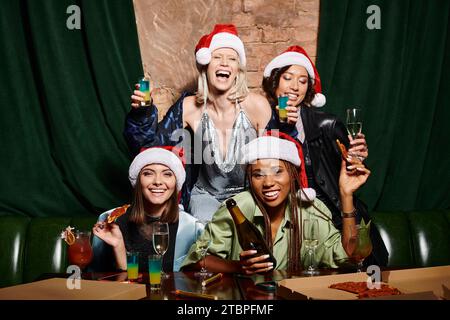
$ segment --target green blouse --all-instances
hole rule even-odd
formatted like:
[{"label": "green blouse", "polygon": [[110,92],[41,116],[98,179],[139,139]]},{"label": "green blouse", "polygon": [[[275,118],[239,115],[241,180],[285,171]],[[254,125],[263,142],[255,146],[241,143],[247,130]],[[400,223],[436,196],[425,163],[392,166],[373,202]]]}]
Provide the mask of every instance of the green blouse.
[{"label": "green blouse", "polygon": [[[341,234],[334,226],[331,220],[331,213],[321,200],[315,199],[313,204],[317,207],[330,218],[330,220],[325,219],[312,205],[301,208],[302,215],[302,219],[317,218],[319,226],[319,244],[316,250],[316,260],[320,266],[332,268],[336,268],[347,259],[347,255],[341,243]],[[211,239],[211,245],[207,253],[226,259],[233,260],[239,260],[239,255],[242,250],[232,218],[224,202],[214,215],[208,228],[206,228],[200,238]],[[289,218],[290,208],[286,205],[285,215],[277,232],[273,247],[273,254],[277,262],[276,269],[282,270],[286,270],[288,265],[289,224],[291,223]],[[253,222],[263,235],[264,233],[264,220],[263,215],[251,196],[250,192],[246,191],[232,197],[248,220]],[[190,264],[195,263],[201,259],[201,254],[197,247],[197,243],[193,243],[185,259],[182,264],[182,267]],[[308,250],[302,245],[301,252],[301,258],[303,262]]]}]

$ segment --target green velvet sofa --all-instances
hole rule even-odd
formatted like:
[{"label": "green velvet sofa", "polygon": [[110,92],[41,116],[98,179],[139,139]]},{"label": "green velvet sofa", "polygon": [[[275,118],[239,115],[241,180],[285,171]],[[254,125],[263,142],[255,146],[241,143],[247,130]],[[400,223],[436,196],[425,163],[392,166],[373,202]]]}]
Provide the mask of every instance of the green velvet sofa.
[{"label": "green velvet sofa", "polygon": [[[12,216],[0,216],[0,287],[9,286],[33,281],[44,273],[58,273],[65,272],[68,264],[66,251],[67,245],[60,238],[60,232],[69,225],[82,229],[90,229],[95,222],[97,217],[91,217],[67,218],[63,217],[53,218],[31,218]],[[373,221],[378,227],[389,252],[389,267],[399,268],[450,265],[450,211],[425,211],[421,212],[376,212],[372,214]]]}]

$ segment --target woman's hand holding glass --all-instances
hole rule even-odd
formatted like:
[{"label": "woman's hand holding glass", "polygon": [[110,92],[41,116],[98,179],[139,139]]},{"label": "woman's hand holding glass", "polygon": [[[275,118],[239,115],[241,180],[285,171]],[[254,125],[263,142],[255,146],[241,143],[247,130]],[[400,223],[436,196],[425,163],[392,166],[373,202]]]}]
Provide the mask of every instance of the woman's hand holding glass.
[{"label": "woman's hand holding glass", "polygon": [[[297,123],[299,116],[298,108],[300,107],[294,106],[293,106],[291,101],[288,100],[286,109],[287,113],[287,123],[295,125]],[[275,108],[277,111],[278,112],[279,112],[279,108],[278,104]]]},{"label": "woman's hand holding glass", "polygon": [[368,156],[368,148],[364,133],[358,133],[353,139],[352,135],[348,135],[348,136],[350,143],[349,154],[355,157],[361,161],[364,161]]},{"label": "woman's hand holding glass", "polygon": [[242,272],[249,275],[260,273],[264,273],[273,270],[273,263],[266,260],[271,256],[267,255],[254,256],[258,252],[255,250],[248,250],[240,252],[240,260]]},{"label": "woman's hand holding glass", "polygon": [[361,133],[362,129],[362,110],[355,108],[345,110],[347,114],[346,123],[348,133],[348,137],[350,142],[350,147],[348,151],[351,156],[363,161],[368,157],[368,148],[367,143],[365,139],[365,135]]},{"label": "woman's hand holding glass", "polygon": [[[132,108],[137,108],[141,107],[146,103],[145,99],[146,98],[146,94],[140,90],[141,88],[139,83],[136,83],[135,86],[135,90],[134,90],[132,95],[131,96],[131,104]],[[152,100],[151,95],[152,91],[150,91],[150,102],[147,102],[147,104],[152,104]]]}]

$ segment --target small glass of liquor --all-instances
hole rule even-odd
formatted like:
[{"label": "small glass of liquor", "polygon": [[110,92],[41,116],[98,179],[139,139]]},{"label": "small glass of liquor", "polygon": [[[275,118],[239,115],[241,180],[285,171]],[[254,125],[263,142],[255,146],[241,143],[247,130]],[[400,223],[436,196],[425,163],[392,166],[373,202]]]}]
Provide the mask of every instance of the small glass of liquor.
[{"label": "small glass of liquor", "polygon": [[278,99],[278,109],[279,107],[278,113],[279,117],[279,121],[283,123],[287,122],[287,112],[286,108],[287,106],[288,96],[279,96]]},{"label": "small glass of liquor", "polygon": [[150,82],[149,78],[145,77],[141,77],[143,78],[139,78],[139,84],[140,88],[139,90],[145,94],[144,100],[145,101],[141,102],[141,106],[150,106],[151,102],[150,91]]}]

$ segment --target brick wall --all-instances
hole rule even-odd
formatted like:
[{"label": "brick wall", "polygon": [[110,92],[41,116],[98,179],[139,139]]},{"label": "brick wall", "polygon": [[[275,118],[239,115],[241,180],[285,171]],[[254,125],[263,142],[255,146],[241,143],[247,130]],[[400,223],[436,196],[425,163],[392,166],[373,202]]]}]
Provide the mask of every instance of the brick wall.
[{"label": "brick wall", "polygon": [[197,71],[195,65],[194,51],[196,43],[202,35],[210,32],[216,23],[231,23],[235,24],[246,47],[249,87],[254,91],[259,91],[264,67],[270,60],[291,45],[297,44],[303,46],[314,62],[316,55],[316,47],[319,19],[319,8],[320,0],[168,0],[164,1],[150,0],[134,0],[137,26],[144,69],[151,77],[153,87],[158,89],[154,94],[155,104],[162,110],[167,109],[182,90],[195,90],[196,86]]}]

